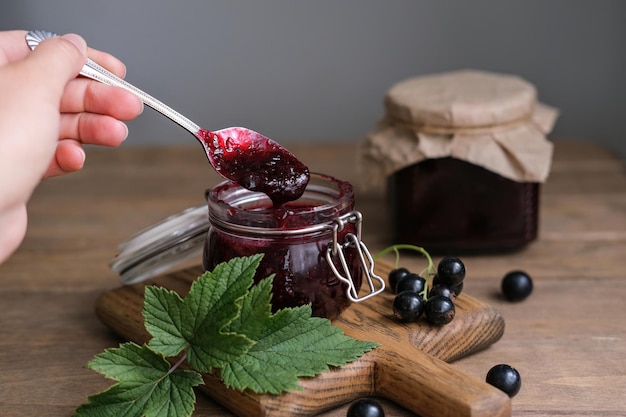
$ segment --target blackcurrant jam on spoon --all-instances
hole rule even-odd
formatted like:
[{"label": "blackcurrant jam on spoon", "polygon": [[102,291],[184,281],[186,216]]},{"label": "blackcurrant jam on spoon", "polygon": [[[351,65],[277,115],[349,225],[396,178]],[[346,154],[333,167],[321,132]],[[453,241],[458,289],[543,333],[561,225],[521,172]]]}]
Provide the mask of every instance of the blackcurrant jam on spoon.
[{"label": "blackcurrant jam on spoon", "polygon": [[204,146],[210,162],[217,172],[225,177],[252,191],[259,191],[269,196],[275,207],[299,198],[303,193],[309,181],[310,175],[308,168],[292,154],[275,142],[256,132],[245,128],[233,127],[214,132],[201,129],[195,134]]},{"label": "blackcurrant jam on spoon", "polygon": [[[261,192],[269,196],[275,207],[290,201],[298,199],[303,193],[309,181],[309,169],[291,153],[274,141],[259,133],[242,127],[233,127],[215,131],[209,131],[200,127],[189,119],[158,100],[110,72],[93,61],[88,59],[80,74],[106,84],[123,88],[139,97],[142,102],[176,123],[188,131],[202,143],[210,163],[219,174],[249,190]],[[49,31],[29,31],[26,36],[28,46],[34,50],[41,41],[57,35]]]}]

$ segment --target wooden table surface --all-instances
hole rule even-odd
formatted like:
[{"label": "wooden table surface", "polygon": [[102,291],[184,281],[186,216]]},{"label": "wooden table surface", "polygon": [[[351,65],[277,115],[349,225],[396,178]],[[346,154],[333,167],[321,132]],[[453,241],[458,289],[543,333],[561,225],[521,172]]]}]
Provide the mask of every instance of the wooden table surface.
[{"label": "wooden table surface", "polygon": [[[557,141],[551,176],[542,189],[539,239],[521,251],[504,255],[463,256],[467,269],[465,292],[500,309],[507,323],[503,338],[487,349],[453,364],[479,379],[496,363],[507,363],[519,369],[523,379],[522,391],[513,399],[513,416],[626,416],[626,177],[623,162],[602,148],[585,142]],[[109,386],[111,382],[83,366],[97,353],[120,342],[94,315],[94,303],[99,294],[121,284],[108,265],[119,243],[142,228],[186,208],[203,203],[203,191],[218,181],[198,146],[144,149],[127,146],[113,150],[89,149],[86,168],[79,173],[46,181],[37,190],[29,206],[30,218],[28,235],[18,252],[0,267],[0,417],[48,416],[69,416],[89,396]],[[288,147],[315,171],[334,175],[357,184],[359,176],[353,164],[355,144],[295,144]],[[364,240],[373,253],[389,245],[381,188],[357,192],[357,208],[364,214]],[[506,303],[498,295],[501,276],[512,269],[526,269],[534,278],[535,292],[522,303]],[[233,416],[225,409],[200,395],[194,416]],[[388,416],[412,416],[400,406],[382,400]],[[421,258],[406,254],[402,262],[417,269],[423,264]],[[345,416],[347,406],[321,414],[325,416]]]}]

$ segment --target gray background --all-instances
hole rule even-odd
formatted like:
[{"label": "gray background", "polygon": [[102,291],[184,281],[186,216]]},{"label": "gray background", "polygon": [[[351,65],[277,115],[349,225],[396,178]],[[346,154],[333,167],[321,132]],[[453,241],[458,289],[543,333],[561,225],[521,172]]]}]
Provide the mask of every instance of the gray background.
[{"label": "gray background", "polygon": [[[279,141],[358,141],[370,130],[382,113],[382,95],[393,83],[411,76],[463,68],[474,68],[519,75],[538,86],[541,101],[560,108],[561,114],[552,137],[584,138],[602,143],[625,156],[624,126],[626,103],[626,0],[429,1],[421,0],[259,0],[255,1],[139,0],[74,1],[70,0],[3,0],[0,7],[0,29],[37,28],[60,32],[77,32],[84,36],[91,46],[114,53],[128,65],[127,79],[183,113],[208,130],[237,125],[253,128]],[[130,137],[124,145],[193,143],[192,137],[148,108],[139,119],[130,123]]]}]

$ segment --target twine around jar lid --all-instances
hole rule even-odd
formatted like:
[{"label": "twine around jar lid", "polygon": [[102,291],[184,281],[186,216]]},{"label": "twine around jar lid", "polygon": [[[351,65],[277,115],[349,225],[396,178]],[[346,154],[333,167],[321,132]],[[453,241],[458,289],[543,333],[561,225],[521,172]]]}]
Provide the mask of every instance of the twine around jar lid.
[{"label": "twine around jar lid", "polygon": [[463,70],[411,78],[398,82],[389,89],[384,98],[385,114],[374,130],[367,137],[360,149],[361,167],[367,167],[367,177],[374,183],[396,171],[425,159],[448,157],[458,158],[486,168],[508,178],[522,182],[543,182],[548,176],[552,154],[552,145],[545,136],[553,127],[558,112],[553,108],[537,102],[537,90],[532,84],[517,76],[472,70]]}]

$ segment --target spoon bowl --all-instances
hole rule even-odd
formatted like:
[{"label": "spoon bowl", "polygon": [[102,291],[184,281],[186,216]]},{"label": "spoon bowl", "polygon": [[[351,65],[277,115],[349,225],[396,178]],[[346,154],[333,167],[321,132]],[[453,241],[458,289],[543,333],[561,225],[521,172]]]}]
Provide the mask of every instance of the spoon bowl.
[{"label": "spoon bowl", "polygon": [[220,175],[237,183],[243,187],[253,191],[259,191],[269,196],[275,206],[297,199],[303,194],[310,177],[309,169],[293,155],[274,141],[259,133],[246,128],[236,127],[230,127],[213,132],[201,129],[195,135],[203,145],[210,163]]},{"label": "spoon bowl", "polygon": [[[150,95],[107,70],[89,58],[79,73],[84,76],[109,85],[122,88],[134,94],[145,104],[184,128],[196,138],[203,146],[209,162],[218,173],[225,178],[231,180],[252,191],[257,191],[267,194],[276,206],[300,197],[304,191],[309,180],[309,169],[293,154],[273,140],[255,131],[241,127],[232,127],[215,131],[211,131],[204,129],[180,113]],[[59,35],[46,31],[37,30],[26,33],[26,42],[32,51],[44,40]]]}]

